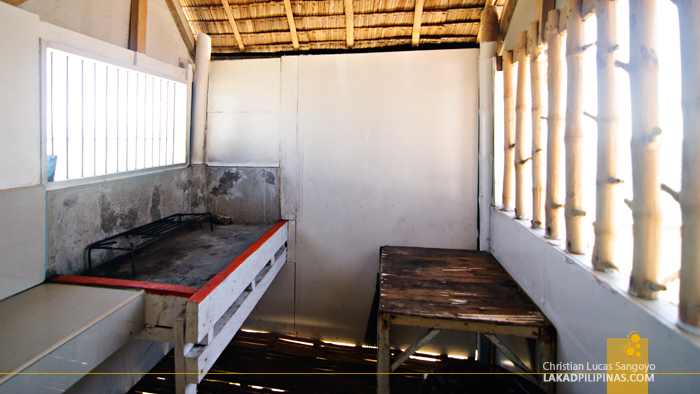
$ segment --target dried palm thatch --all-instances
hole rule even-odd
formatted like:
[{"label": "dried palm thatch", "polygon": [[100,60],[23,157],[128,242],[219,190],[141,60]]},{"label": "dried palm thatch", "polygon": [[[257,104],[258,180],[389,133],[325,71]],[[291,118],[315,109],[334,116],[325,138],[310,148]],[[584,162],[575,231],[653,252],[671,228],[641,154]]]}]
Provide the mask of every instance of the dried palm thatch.
[{"label": "dried palm thatch", "polygon": [[[212,55],[239,55],[247,53],[275,53],[299,51],[319,51],[446,44],[470,46],[476,46],[481,14],[487,0],[244,0],[179,0],[193,35],[202,32],[212,37]],[[501,10],[505,0],[496,0],[495,5]]]}]

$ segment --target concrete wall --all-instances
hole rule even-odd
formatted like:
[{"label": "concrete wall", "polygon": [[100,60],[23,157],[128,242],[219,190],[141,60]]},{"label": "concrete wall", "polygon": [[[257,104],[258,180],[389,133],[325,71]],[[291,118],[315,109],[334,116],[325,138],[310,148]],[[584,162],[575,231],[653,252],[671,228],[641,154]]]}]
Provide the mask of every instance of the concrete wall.
[{"label": "concrete wall", "polygon": [[[116,45],[123,48],[128,48],[131,0],[102,1],[82,0],[28,0],[18,7],[39,15],[42,21]],[[179,59],[189,59],[189,54],[164,0],[149,0],[147,15],[147,32],[146,55],[173,65],[178,65]]]},{"label": "concrete wall", "polygon": [[0,300],[40,283],[44,280],[45,264],[45,187],[41,185],[40,94],[38,73],[39,65],[39,18],[0,2],[0,51],[3,55],[0,65],[0,141],[0,223]]},{"label": "concrete wall", "polygon": [[222,167],[206,167],[206,206],[208,211],[213,213],[231,217],[234,223],[249,224],[274,223],[280,220],[280,205],[279,168]]},{"label": "concrete wall", "polygon": [[[530,230],[528,222],[514,220],[512,215],[493,209],[491,217],[491,252],[535,302],[555,326],[558,332],[557,361],[565,362],[605,364],[607,357],[607,338],[624,338],[632,331],[636,331],[644,338],[648,338],[648,361],[656,366],[656,372],[700,372],[697,361],[700,357],[700,339],[675,327],[676,307],[667,301],[646,301],[631,297],[626,293],[629,277],[618,272],[600,273],[592,271],[590,256],[572,256],[549,244],[542,236],[542,232]],[[697,380],[690,375],[660,375],[656,374],[654,383],[649,383],[649,393],[692,392],[697,391]],[[580,393],[601,392],[605,391],[605,383],[576,383],[558,383],[557,393]]]},{"label": "concrete wall", "polygon": [[84,262],[84,249],[88,244],[109,236],[176,213],[205,212],[205,198],[201,173],[190,168],[184,168],[165,171],[117,180],[48,191],[48,275],[59,274],[80,274],[86,268]]}]

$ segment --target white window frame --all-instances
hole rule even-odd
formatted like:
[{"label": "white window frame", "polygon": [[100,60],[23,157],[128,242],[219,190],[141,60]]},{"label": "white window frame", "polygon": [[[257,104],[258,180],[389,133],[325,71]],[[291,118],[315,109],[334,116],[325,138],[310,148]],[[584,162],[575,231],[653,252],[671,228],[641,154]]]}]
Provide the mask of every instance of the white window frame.
[{"label": "white window frame", "polygon": [[[189,167],[191,159],[190,144],[191,134],[190,129],[191,125],[192,65],[187,61],[179,61],[184,67],[174,66],[118,46],[49,25],[51,27],[44,30],[62,33],[58,40],[42,37],[40,41],[41,119],[41,155],[42,181],[48,191],[127,178]],[[52,182],[48,182],[47,159],[47,135],[49,130],[47,113],[48,103],[47,69],[49,60],[46,53],[49,48],[101,62],[131,71],[139,72],[185,84],[186,88],[185,163],[172,164],[85,177]],[[80,48],[62,43],[66,38],[71,39],[71,44],[78,43]]]}]

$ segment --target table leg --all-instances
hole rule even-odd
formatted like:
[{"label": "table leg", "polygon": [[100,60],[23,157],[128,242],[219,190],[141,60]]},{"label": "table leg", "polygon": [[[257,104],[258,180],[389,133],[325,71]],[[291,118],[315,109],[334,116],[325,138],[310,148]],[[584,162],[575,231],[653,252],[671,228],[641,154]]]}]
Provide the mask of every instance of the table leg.
[{"label": "table leg", "polygon": [[197,390],[197,384],[189,384],[186,382],[185,367],[185,355],[194,345],[185,343],[185,314],[183,313],[175,319],[173,329],[174,337],[174,349],[175,371],[176,394],[196,394]]},{"label": "table leg", "polygon": [[[544,373],[543,365],[548,362],[552,363],[556,363],[556,331],[552,328],[540,328],[539,338],[536,351],[536,363],[534,371],[540,373]],[[539,385],[547,394],[554,394],[556,390],[555,383],[553,382],[544,382],[544,375],[538,375]]]},{"label": "table leg", "polygon": [[390,389],[389,386],[391,356],[390,352],[389,337],[390,322],[389,315],[379,312],[378,317],[378,331],[377,368],[377,394],[389,394]]}]

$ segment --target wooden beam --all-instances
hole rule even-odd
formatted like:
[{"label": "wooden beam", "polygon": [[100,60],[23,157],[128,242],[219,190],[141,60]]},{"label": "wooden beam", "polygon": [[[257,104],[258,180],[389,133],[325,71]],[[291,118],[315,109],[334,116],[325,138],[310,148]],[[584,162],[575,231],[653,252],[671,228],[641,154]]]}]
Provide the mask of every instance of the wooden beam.
[{"label": "wooden beam", "polygon": [[28,0],[0,0],[1,1],[6,3],[10,5],[16,6],[21,4],[27,1]]},{"label": "wooden beam", "polygon": [[292,41],[294,49],[297,50],[299,49],[299,43],[293,14],[290,0],[284,0],[284,3],[286,12],[287,20],[289,24]]},{"label": "wooden beam", "polygon": [[190,55],[194,60],[195,46],[194,39],[192,31],[189,26],[189,24],[180,4],[179,1],[175,5],[175,0],[165,0],[172,17],[177,27],[182,39],[186,46]]},{"label": "wooden beam", "polygon": [[506,0],[504,7],[503,7],[499,23],[499,29],[498,48],[497,53],[501,52],[502,45],[509,27],[516,4],[517,4],[517,0]]},{"label": "wooden beam", "polygon": [[423,12],[424,0],[416,0],[416,3],[414,15],[413,31],[412,36],[412,46],[415,47],[419,46],[420,36],[420,32],[422,21]]},{"label": "wooden beam", "polygon": [[147,12],[147,8],[148,0],[132,0],[131,3],[130,29],[129,40],[129,49],[142,53],[146,53]]},{"label": "wooden beam", "polygon": [[546,34],[546,24],[548,20],[549,11],[555,9],[556,0],[538,0],[536,4],[536,19],[539,23],[538,38],[538,45],[541,46],[545,44],[547,39]]},{"label": "wooden beam", "polygon": [[347,48],[352,48],[354,44],[354,17],[353,4],[353,0],[344,0],[344,5],[346,20],[346,37]]},{"label": "wooden beam", "polygon": [[240,33],[237,27],[236,21],[232,14],[230,6],[228,0],[221,0],[223,6],[228,18],[230,24],[236,38],[238,44],[239,50],[244,51],[245,49]]}]

